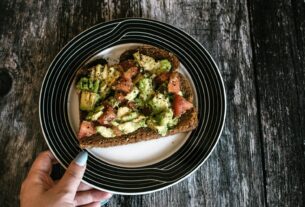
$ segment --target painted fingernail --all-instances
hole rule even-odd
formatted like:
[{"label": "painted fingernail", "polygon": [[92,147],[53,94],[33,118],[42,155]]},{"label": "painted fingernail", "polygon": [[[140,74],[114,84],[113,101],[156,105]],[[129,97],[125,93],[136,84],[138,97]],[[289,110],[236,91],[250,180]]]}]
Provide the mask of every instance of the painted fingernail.
[{"label": "painted fingernail", "polygon": [[80,152],[74,160],[77,165],[81,166],[85,166],[87,162],[88,157],[88,153],[85,151],[81,151],[83,152]]},{"label": "painted fingernail", "polygon": [[101,206],[103,206],[109,202],[109,199],[105,199],[107,200],[102,200],[100,203]]},{"label": "painted fingernail", "polygon": [[110,193],[108,193],[105,198],[107,200],[109,200],[113,195]]}]

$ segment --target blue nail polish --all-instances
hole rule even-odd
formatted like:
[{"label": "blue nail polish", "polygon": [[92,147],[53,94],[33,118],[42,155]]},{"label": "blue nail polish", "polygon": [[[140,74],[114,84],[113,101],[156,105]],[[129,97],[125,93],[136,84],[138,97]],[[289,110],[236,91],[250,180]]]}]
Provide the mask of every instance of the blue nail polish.
[{"label": "blue nail polish", "polygon": [[101,206],[103,206],[109,202],[109,199],[105,199],[107,200],[102,200],[100,203]]},{"label": "blue nail polish", "polygon": [[87,162],[88,157],[88,153],[85,151],[81,151],[83,152],[80,152],[74,160],[77,165],[81,166],[85,166]]}]

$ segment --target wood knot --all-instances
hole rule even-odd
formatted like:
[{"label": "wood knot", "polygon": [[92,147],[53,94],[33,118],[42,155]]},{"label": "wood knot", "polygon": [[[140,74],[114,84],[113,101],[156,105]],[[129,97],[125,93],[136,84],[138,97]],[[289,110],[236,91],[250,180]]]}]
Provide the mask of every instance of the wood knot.
[{"label": "wood knot", "polygon": [[7,70],[5,69],[0,69],[0,97],[3,97],[8,94],[11,89],[12,85],[12,81],[13,81],[11,76]]}]

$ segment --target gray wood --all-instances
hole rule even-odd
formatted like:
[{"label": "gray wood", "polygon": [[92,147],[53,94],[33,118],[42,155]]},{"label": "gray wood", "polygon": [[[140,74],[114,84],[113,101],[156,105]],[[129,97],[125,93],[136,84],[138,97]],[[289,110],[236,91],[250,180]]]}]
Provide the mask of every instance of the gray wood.
[{"label": "gray wood", "polygon": [[[37,154],[47,148],[40,128],[38,114],[38,102],[41,83],[49,64],[62,47],[72,38],[87,28],[101,22],[124,17],[143,17],[163,21],[182,29],[189,33],[205,46],[214,58],[223,76],[227,92],[228,103],[226,124],[219,143],[210,157],[199,170],[182,182],[163,191],[141,196],[127,196],[115,195],[110,202],[110,206],[263,206],[299,206],[303,204],[305,176],[304,165],[304,132],[305,110],[303,106],[305,81],[304,74],[305,33],[304,3],[300,1],[282,3],[258,1],[249,1],[249,6],[246,1],[194,0],[143,1],[128,0],[98,1],[74,0],[60,1],[34,0],[30,1],[20,0],[1,0],[0,5],[0,75],[2,68],[11,74],[13,81],[11,91],[5,96],[0,96],[0,187],[0,206],[18,206],[18,197],[20,185]],[[253,58],[251,45],[255,53]]]},{"label": "gray wood", "polygon": [[251,1],[250,5],[253,41],[255,68],[257,79],[258,99],[260,103],[259,107],[260,121],[262,128],[262,137],[264,144],[264,163],[266,194],[266,201],[269,206],[305,206],[305,161],[304,150],[305,132],[304,128],[305,124],[304,96],[305,80],[305,5],[304,1]]}]

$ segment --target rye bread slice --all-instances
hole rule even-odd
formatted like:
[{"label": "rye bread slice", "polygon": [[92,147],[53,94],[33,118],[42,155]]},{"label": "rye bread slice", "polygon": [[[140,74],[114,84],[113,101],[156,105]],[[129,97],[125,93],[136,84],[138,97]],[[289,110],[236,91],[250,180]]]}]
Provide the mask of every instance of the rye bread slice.
[{"label": "rye bread slice", "polygon": [[[112,138],[105,138],[97,134],[90,137],[86,137],[79,140],[81,148],[100,147],[109,147],[113,146],[129,144],[153,139],[161,138],[162,136],[155,131],[151,129],[147,128],[141,128],[136,131],[132,133],[118,137]],[[197,112],[195,108],[192,108],[185,113],[180,117],[179,122],[175,127],[168,131],[166,136],[175,134],[192,130],[196,128],[198,124]],[[187,79],[185,78],[179,73],[179,77],[181,81],[181,88],[184,94],[184,96],[188,101],[193,102],[193,93],[190,85]]]}]

